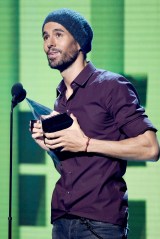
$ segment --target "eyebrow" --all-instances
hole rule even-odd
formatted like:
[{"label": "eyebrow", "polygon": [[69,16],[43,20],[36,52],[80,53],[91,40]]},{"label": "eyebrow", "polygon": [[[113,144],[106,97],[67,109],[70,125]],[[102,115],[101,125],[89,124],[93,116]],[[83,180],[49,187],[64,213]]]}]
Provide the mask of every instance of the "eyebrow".
[{"label": "eyebrow", "polygon": [[[64,30],[60,29],[53,29],[53,32],[64,32]],[[42,33],[43,37],[46,33],[47,34],[49,33],[47,31],[43,31],[43,35]]]}]

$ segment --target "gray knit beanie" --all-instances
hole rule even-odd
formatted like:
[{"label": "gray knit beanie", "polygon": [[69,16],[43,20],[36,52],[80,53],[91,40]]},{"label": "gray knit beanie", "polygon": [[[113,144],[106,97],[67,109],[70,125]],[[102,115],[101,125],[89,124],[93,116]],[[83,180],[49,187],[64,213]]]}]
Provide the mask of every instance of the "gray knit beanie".
[{"label": "gray knit beanie", "polygon": [[56,22],[60,24],[67,29],[74,38],[79,44],[81,48],[81,50],[85,53],[89,53],[87,52],[91,51],[91,44],[93,36],[93,32],[90,25],[89,24],[84,17],[79,14],[79,13],[69,9],[63,8],[62,9],[56,10],[48,14],[48,15],[45,19],[42,27],[42,31],[43,31],[44,25],[49,22]]}]

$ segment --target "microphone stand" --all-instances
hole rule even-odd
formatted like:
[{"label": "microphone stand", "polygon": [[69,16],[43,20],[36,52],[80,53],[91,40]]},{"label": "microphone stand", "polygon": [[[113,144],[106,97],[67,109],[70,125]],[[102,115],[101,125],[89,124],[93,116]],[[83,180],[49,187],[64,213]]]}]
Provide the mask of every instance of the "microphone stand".
[{"label": "microphone stand", "polygon": [[9,175],[9,207],[8,224],[8,239],[12,239],[12,153],[13,135],[13,110],[16,105],[25,99],[26,95],[26,91],[23,88],[22,84],[18,83],[17,83],[13,85],[11,90],[12,96],[11,106],[10,117],[10,158]]},{"label": "microphone stand", "polygon": [[8,239],[11,239],[12,237],[12,153],[13,137],[13,109],[16,104],[12,99],[11,107],[10,116],[10,158],[9,175],[9,207],[8,224]]}]

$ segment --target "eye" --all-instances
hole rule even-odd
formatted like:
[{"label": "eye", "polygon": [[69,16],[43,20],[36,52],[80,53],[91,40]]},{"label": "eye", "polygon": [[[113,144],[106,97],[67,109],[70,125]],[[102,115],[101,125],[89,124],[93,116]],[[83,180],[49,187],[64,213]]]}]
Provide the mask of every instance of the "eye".
[{"label": "eye", "polygon": [[43,36],[43,40],[46,41],[48,39],[48,35],[47,34]]},{"label": "eye", "polygon": [[57,39],[58,38],[62,37],[62,33],[58,32],[56,34]]}]

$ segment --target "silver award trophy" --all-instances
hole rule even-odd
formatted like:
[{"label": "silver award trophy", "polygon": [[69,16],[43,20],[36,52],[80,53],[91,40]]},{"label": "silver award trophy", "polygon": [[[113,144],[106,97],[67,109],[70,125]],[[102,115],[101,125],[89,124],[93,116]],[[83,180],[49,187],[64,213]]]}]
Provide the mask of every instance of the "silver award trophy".
[{"label": "silver award trophy", "polygon": [[40,120],[42,115],[48,115],[52,113],[50,112],[54,111],[49,108],[43,105],[32,100],[28,98],[26,98],[26,100],[29,106],[34,117],[34,119],[39,120]]},{"label": "silver award trophy", "polygon": [[[26,98],[26,100],[33,115],[35,121],[36,120],[42,120],[40,119],[44,116],[42,115],[50,115],[53,110],[39,103],[28,98]],[[56,168],[57,168],[57,166],[60,162],[60,161],[54,151],[54,150],[47,151],[48,155],[49,154],[53,161]]]}]

